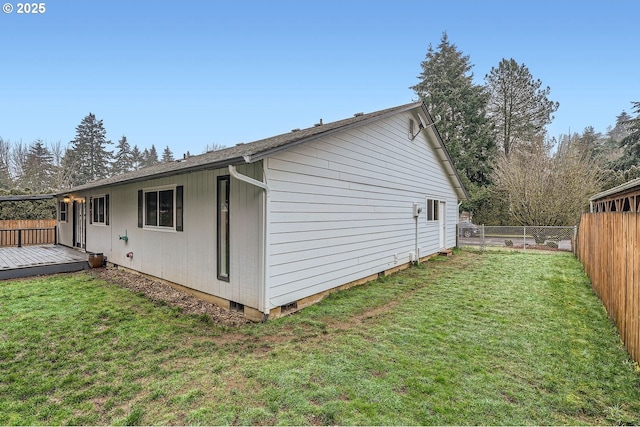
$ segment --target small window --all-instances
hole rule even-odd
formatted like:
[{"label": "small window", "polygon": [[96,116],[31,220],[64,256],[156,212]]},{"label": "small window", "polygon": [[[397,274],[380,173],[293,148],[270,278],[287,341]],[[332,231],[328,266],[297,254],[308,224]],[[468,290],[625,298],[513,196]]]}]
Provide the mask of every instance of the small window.
[{"label": "small window", "polygon": [[184,230],[183,220],[184,216],[183,197],[183,186],[175,186],[177,187],[142,190],[138,190],[138,227],[143,228],[154,228],[180,231]]},{"label": "small window", "polygon": [[433,199],[427,199],[427,221],[438,221],[439,219],[439,200]]},{"label": "small window", "polygon": [[108,219],[108,215],[109,195],[101,195],[101,196],[90,197],[90,220],[92,224],[105,225],[109,225]]},{"label": "small window", "polygon": [[219,176],[217,180],[217,276],[219,280],[229,281],[230,259],[230,240],[229,236],[230,224],[230,208],[229,204],[230,184],[230,177],[228,176]]},{"label": "small window", "polygon": [[170,189],[148,190],[144,192],[144,225],[147,227],[156,227],[161,228],[174,229],[175,201],[174,196],[175,192],[173,187]]},{"label": "small window", "polygon": [[67,222],[67,215],[68,203],[61,201],[59,204],[59,221],[62,222]]}]

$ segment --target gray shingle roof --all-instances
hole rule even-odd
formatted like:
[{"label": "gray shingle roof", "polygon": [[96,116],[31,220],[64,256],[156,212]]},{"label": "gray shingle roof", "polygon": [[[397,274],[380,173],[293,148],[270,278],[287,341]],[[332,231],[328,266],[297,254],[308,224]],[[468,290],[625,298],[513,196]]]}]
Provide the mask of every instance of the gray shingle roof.
[{"label": "gray shingle roof", "polygon": [[[426,110],[421,102],[415,102],[366,114],[357,114],[349,118],[304,129],[298,130],[249,143],[239,144],[235,146],[165,163],[161,163],[134,171],[81,185],[59,193],[59,195],[118,184],[141,181],[147,179],[174,175],[199,170],[217,168],[254,162],[267,157],[271,154],[314,139],[355,126],[359,126],[367,122],[377,120],[386,116],[413,109],[421,106]],[[454,181],[460,182],[459,177],[453,168]],[[457,189],[466,194],[465,190],[461,187],[456,186]],[[447,152],[446,156],[450,164],[450,159]]]}]

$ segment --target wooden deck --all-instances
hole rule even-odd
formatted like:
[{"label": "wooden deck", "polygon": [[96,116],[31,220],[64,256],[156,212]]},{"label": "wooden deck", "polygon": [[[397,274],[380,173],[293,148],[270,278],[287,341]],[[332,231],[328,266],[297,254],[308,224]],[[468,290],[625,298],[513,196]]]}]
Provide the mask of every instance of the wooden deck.
[{"label": "wooden deck", "polygon": [[36,246],[10,247],[0,247],[0,280],[15,278],[74,271],[78,271],[89,267],[87,262],[88,254],[66,247],[58,245],[40,245]]}]

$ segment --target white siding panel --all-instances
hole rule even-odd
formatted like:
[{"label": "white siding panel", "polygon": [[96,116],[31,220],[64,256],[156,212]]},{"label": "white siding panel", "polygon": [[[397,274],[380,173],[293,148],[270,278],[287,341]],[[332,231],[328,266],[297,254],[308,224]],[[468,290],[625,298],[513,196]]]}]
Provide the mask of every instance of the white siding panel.
[{"label": "white siding panel", "polygon": [[422,257],[440,250],[438,223],[426,222],[426,197],[435,198],[447,202],[445,243],[447,247],[455,246],[455,225],[457,221],[457,200],[455,192],[423,131],[413,142],[407,138],[410,113],[403,113],[372,123],[328,136],[270,157],[265,166],[265,173],[271,190],[269,236],[271,251],[269,262],[270,304],[277,306],[377,273],[409,261],[410,253],[415,250],[416,223],[412,213],[413,204],[417,203],[424,209],[418,220],[418,246]]},{"label": "white siding panel", "polygon": [[[110,226],[87,225],[87,250],[104,253],[110,262],[258,309],[260,305],[262,278],[260,274],[263,199],[261,190],[232,178],[230,200],[230,281],[217,280],[216,177],[229,174],[227,169],[201,171],[111,187],[107,190],[110,195]],[[155,187],[183,185],[184,231],[143,229],[137,227],[138,211],[137,190]],[[260,180],[262,176],[261,162],[237,168],[239,172]],[[65,241],[70,240],[71,226],[64,229]],[[126,232],[129,242],[120,239]],[[132,251],[133,257],[125,256]]]}]

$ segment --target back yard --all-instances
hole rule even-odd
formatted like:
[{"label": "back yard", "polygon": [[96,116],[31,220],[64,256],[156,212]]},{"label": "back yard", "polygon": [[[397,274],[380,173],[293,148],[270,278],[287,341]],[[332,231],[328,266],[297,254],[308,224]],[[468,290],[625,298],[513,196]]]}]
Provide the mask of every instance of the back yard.
[{"label": "back yard", "polygon": [[640,424],[640,375],[623,350],[616,331],[592,291],[578,261],[569,253],[478,253],[462,251],[449,258],[438,258],[390,277],[333,295],[319,304],[294,315],[266,323],[222,328],[203,316],[187,315],[171,305],[154,303],[142,296],[84,273],[71,274],[0,283],[0,424],[237,424],[374,425],[477,424],[481,425]]}]

